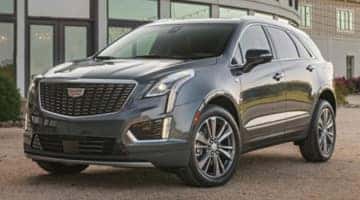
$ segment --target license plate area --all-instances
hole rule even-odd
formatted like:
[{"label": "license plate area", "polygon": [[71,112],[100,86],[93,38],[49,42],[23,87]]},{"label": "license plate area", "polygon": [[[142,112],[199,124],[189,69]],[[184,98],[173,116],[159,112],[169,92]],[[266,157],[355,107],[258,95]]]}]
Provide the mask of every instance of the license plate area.
[{"label": "license plate area", "polygon": [[79,153],[79,143],[78,141],[64,140],[62,142],[63,148],[63,152],[66,153],[71,154],[75,154]]}]

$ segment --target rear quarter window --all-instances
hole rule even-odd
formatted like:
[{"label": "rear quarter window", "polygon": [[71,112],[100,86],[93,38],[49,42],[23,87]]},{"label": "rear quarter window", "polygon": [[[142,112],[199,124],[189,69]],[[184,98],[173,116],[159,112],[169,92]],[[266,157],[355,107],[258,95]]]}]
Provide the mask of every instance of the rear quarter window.
[{"label": "rear quarter window", "polygon": [[271,37],[271,38],[276,50],[278,58],[281,59],[295,59],[299,58],[298,52],[296,47],[294,43],[287,33],[284,31],[277,28],[269,27],[267,28]]},{"label": "rear quarter window", "polygon": [[299,36],[299,40],[310,50],[314,58],[315,57],[319,59],[323,59],[322,55],[319,49],[315,43],[313,41],[306,33],[301,32],[297,34]]},{"label": "rear quarter window", "polygon": [[300,58],[307,59],[309,59],[313,57],[311,53],[309,51],[298,38],[298,37],[291,33],[290,32],[291,37],[295,43],[299,53]]}]

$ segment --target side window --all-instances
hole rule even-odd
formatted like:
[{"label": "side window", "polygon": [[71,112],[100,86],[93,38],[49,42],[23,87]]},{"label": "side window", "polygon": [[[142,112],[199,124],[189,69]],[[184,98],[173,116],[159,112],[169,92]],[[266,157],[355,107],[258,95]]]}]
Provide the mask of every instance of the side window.
[{"label": "side window", "polygon": [[311,54],[310,53],[304,46],[297,37],[292,34],[291,35],[291,36],[297,47],[300,57],[301,58],[308,59],[312,58]]},{"label": "side window", "polygon": [[268,29],[273,42],[279,59],[295,59],[299,57],[297,50],[293,42],[287,33],[279,29],[269,27]]},{"label": "side window", "polygon": [[268,41],[264,31],[262,27],[257,25],[255,26],[250,26],[245,32],[240,40],[240,45],[243,58],[245,58],[246,52],[251,49],[256,49],[269,50],[271,53],[271,49]]}]

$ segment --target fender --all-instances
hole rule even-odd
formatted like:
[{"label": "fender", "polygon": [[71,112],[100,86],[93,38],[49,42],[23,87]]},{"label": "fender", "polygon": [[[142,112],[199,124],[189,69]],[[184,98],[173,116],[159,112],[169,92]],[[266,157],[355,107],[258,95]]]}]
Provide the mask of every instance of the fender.
[{"label": "fender", "polygon": [[[209,92],[202,101],[202,102],[197,110],[199,112],[201,112],[206,106],[212,100],[218,97],[224,97],[231,101],[234,107],[236,108],[238,107],[235,105],[239,105],[240,102],[235,100],[231,94],[223,90],[214,90],[210,92]],[[237,111],[239,112],[238,108]]]}]

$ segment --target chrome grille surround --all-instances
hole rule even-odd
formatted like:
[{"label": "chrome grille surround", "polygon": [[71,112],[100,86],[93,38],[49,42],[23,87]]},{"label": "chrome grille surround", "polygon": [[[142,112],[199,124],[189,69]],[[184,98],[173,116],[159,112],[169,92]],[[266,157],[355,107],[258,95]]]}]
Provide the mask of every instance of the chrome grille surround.
[{"label": "chrome grille surround", "polygon": [[[113,79],[43,79],[39,81],[38,89],[39,103],[41,111],[48,113],[69,118],[75,118],[90,117],[102,115],[107,115],[117,113],[121,111],[132,95],[136,88],[137,82],[133,80]],[[49,85],[53,84],[54,85],[66,85],[62,87],[62,93],[59,97],[55,97],[55,104],[58,103],[58,107],[61,100],[66,102],[64,103],[69,103],[69,105],[62,106],[63,108],[55,108],[57,109],[50,108],[45,104],[50,102],[49,101],[45,102],[45,95],[41,88],[46,84]],[[85,95],[89,95],[89,91],[88,93],[85,91],[84,96],[88,99],[80,99],[84,97],[72,98],[68,96],[67,92],[67,88],[74,88],[82,86],[87,90],[90,86],[90,94],[96,96],[90,97]],[[92,101],[92,98],[97,98],[97,104],[102,104],[100,108],[97,108],[98,105],[95,105],[91,102],[86,102],[85,106],[87,106],[84,111],[82,106],[83,102],[88,100]],[[102,86],[102,90],[97,91],[95,87]],[[110,101],[112,108],[107,108],[109,100]],[[115,98],[113,95],[114,91],[118,98]],[[63,99],[58,99],[56,103],[56,98],[65,98]],[[70,105],[73,110],[69,109]],[[112,90],[108,89],[112,87]],[[71,113],[67,113],[68,110]],[[119,100],[122,102],[117,102]],[[121,92],[125,92],[124,94]]]}]

